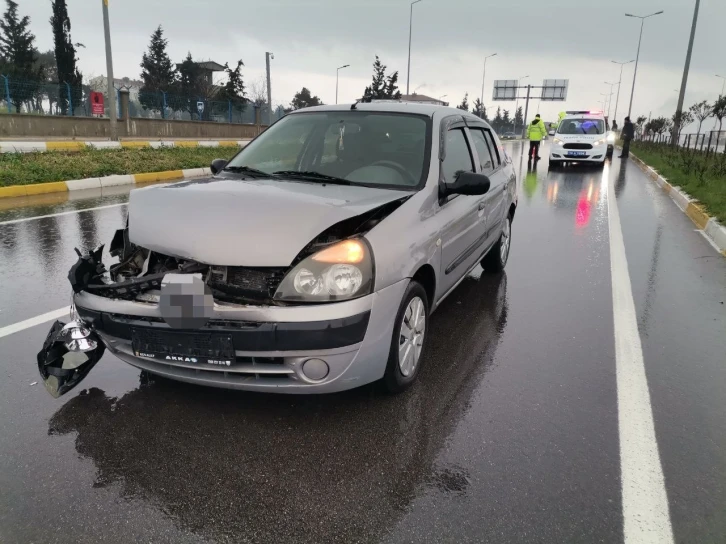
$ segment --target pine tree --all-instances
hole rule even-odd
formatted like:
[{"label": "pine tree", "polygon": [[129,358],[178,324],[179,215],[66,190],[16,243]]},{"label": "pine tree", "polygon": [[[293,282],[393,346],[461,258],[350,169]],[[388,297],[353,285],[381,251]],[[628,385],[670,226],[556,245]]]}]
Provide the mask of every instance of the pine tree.
[{"label": "pine tree", "polygon": [[386,98],[395,99],[401,99],[401,94],[397,87],[398,75],[398,70],[392,74],[386,77],[386,81],[384,93]]},{"label": "pine tree", "polygon": [[477,116],[484,120],[487,120],[486,109],[479,98],[476,98],[473,104],[473,108],[472,113]]},{"label": "pine tree", "polygon": [[162,92],[167,92],[173,88],[177,78],[177,72],[166,50],[168,42],[163,36],[163,30],[160,24],[151,36],[148,51],[143,54],[142,61],[140,65],[142,69],[141,76],[144,84],[140,90],[139,99],[144,108],[159,111],[164,106],[160,94]]},{"label": "pine tree", "polygon": [[203,95],[202,82],[203,76],[202,71],[198,64],[194,62],[190,51],[187,56],[179,66],[178,70],[179,76],[174,86],[174,92],[179,95],[179,102],[183,104],[185,110],[189,112],[192,117],[198,113],[196,102]]},{"label": "pine tree", "polygon": [[290,104],[291,109],[295,110],[303,108],[321,105],[323,104],[319,97],[312,95],[310,90],[303,86],[302,90],[295,94],[294,98]]},{"label": "pine tree", "polygon": [[76,46],[72,43],[70,34],[71,26],[66,4],[66,0],[52,0],[52,15],[50,19],[54,40],[54,49],[59,87],[58,100],[62,115],[66,115],[69,107],[68,85],[71,89],[71,102],[74,108],[81,104],[82,92],[82,75],[77,66]]},{"label": "pine tree", "polygon": [[11,94],[16,110],[19,114],[21,108],[21,104],[34,96],[38,85],[29,84],[39,79],[39,75],[36,71],[37,51],[34,45],[35,36],[29,31],[30,18],[26,15],[20,19],[17,10],[18,4],[12,0],[6,0],[7,8],[0,23],[0,73],[16,80],[26,80],[23,85],[17,85],[13,87]]},{"label": "pine tree", "polygon": [[503,120],[500,107],[498,107],[497,110],[496,115],[492,123],[492,125],[495,130],[495,131],[500,132],[502,128],[503,122]]},{"label": "pine tree", "polygon": [[225,72],[227,76],[227,80],[225,84],[222,88],[220,98],[237,102],[243,104],[246,102],[246,97],[245,88],[241,71],[241,67],[245,65],[241,59],[238,61],[235,69],[231,69],[227,63],[225,63]]},{"label": "pine tree", "polygon": [[509,130],[510,126],[512,123],[512,121],[510,117],[509,111],[505,109],[502,114],[502,126],[503,130]]},{"label": "pine tree", "polygon": [[385,74],[386,66],[382,64],[378,56],[376,54],[373,66],[373,74],[371,86],[366,87],[363,97],[364,101],[369,101],[372,99],[377,99],[386,98],[385,94],[386,92],[386,78]]},{"label": "pine tree", "polygon": [[515,130],[519,129],[517,128],[522,128],[524,123],[522,107],[521,106],[516,109],[514,123],[515,121]]},{"label": "pine tree", "polygon": [[461,104],[456,108],[462,110],[468,112],[469,108],[468,99],[468,92],[466,92]]}]

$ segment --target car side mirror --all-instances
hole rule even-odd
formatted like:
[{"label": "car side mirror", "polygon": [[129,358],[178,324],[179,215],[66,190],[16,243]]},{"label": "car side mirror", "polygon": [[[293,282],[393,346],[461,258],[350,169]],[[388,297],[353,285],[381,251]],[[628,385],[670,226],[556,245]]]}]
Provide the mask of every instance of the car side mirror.
[{"label": "car side mirror", "polygon": [[211,173],[214,175],[223,170],[226,166],[228,162],[227,160],[218,158],[213,160],[210,166]]},{"label": "car side mirror", "polygon": [[445,197],[453,194],[468,195],[484,195],[489,191],[491,183],[487,175],[471,172],[460,172],[453,183],[448,183],[444,185]]}]

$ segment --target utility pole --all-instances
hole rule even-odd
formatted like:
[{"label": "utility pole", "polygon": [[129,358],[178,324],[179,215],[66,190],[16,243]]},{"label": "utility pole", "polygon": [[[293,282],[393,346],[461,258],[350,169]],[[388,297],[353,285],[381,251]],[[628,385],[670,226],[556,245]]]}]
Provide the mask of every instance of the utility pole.
[{"label": "utility pole", "polygon": [[409,34],[408,60],[407,73],[407,78],[406,95],[410,94],[409,93],[410,71],[411,49],[412,25],[412,21],[413,5],[423,0],[416,0],[410,3],[410,9]]},{"label": "utility pole", "polygon": [[681,122],[682,110],[687,83],[691,57],[697,23],[700,0],[696,0],[695,5],[691,31],[689,41],[684,68],[676,112],[675,121],[673,128],[671,141],[674,146],[677,144],[679,130]]},{"label": "utility pole", "polygon": [[271,88],[270,60],[274,58],[274,54],[270,52],[266,52],[266,65],[267,87],[268,111],[268,128],[272,123],[272,111]]},{"label": "utility pole", "polygon": [[[525,110],[523,122],[523,132],[522,137],[526,137],[525,129],[527,122],[528,109],[530,97],[531,85],[527,84],[527,92]],[[515,113],[515,118],[516,116],[516,111]]]},{"label": "utility pole", "polygon": [[105,42],[105,47],[107,70],[107,89],[109,109],[109,117],[110,137],[113,142],[118,140],[117,118],[116,105],[116,96],[114,82],[112,56],[110,33],[109,15],[108,10],[108,0],[102,0],[102,6],[104,30]]}]

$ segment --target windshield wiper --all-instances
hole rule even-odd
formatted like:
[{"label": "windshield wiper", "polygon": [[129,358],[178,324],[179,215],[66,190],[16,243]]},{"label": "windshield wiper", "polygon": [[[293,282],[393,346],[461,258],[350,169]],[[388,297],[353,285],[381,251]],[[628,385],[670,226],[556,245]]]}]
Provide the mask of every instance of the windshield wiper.
[{"label": "windshield wiper", "polygon": [[253,176],[270,178],[270,174],[267,173],[260,170],[245,166],[227,166],[222,170],[237,173],[247,174]]},{"label": "windshield wiper", "polygon": [[328,183],[342,185],[350,185],[351,181],[341,178],[327,175],[313,171],[304,171],[282,170],[273,172],[273,175],[293,179],[297,179],[307,181],[322,181]]}]

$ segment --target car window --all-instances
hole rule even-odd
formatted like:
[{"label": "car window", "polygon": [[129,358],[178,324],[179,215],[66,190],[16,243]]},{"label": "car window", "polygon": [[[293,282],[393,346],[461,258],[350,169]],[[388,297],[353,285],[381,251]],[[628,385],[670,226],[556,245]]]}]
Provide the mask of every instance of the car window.
[{"label": "car window", "polygon": [[357,184],[409,189],[420,186],[425,182],[430,154],[430,119],[422,115],[381,112],[351,111],[346,110],[302,113],[287,116],[269,128],[230,161],[229,167],[247,166],[270,174],[284,170],[314,172],[347,180],[353,184]]},{"label": "car window", "polygon": [[492,144],[487,140],[483,129],[471,128],[470,133],[472,137],[472,140],[477,152],[482,173],[487,174],[492,172],[498,165],[492,155],[491,149]]},{"label": "car window", "polygon": [[501,147],[497,145],[496,141],[494,139],[492,132],[488,130],[484,130],[485,136],[490,146],[494,160],[495,168],[501,164],[502,160],[502,156],[500,155]]},{"label": "car window", "polygon": [[447,132],[446,137],[446,151],[445,158],[442,164],[444,178],[447,183],[452,183],[460,172],[474,172],[472,157],[463,129],[452,129]]},{"label": "car window", "polygon": [[603,119],[565,119],[559,124],[558,133],[564,135],[587,134],[605,134],[605,123]]}]

